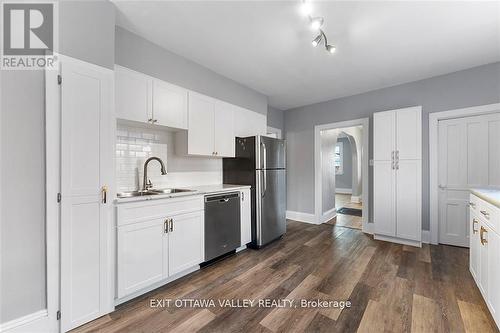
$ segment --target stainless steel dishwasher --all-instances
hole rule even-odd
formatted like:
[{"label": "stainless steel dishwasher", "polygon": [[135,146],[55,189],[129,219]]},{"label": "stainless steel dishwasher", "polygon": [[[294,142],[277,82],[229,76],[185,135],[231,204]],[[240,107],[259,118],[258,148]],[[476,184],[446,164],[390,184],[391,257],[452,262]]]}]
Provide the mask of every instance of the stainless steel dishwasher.
[{"label": "stainless steel dishwasher", "polygon": [[229,193],[205,196],[205,261],[207,262],[232,251],[239,247],[241,242],[240,211],[240,192]]}]

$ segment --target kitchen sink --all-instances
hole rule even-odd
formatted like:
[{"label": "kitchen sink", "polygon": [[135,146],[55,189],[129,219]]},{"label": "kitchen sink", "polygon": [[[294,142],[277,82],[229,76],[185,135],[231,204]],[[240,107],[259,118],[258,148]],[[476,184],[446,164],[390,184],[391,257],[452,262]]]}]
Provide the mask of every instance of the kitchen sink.
[{"label": "kitchen sink", "polygon": [[157,194],[169,194],[178,193],[189,192],[193,192],[193,190],[185,189],[178,189],[172,188],[169,188],[165,189],[152,189],[147,191]]},{"label": "kitchen sink", "polygon": [[117,197],[120,198],[127,198],[138,197],[154,195],[167,194],[183,193],[188,192],[193,192],[193,190],[185,189],[166,188],[168,189],[153,189],[137,191],[133,191],[123,192],[117,193]]}]

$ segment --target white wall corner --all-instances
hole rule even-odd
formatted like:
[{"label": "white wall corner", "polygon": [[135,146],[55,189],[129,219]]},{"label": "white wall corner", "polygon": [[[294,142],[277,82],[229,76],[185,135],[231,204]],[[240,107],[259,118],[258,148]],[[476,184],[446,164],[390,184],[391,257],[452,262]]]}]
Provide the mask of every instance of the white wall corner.
[{"label": "white wall corner", "polygon": [[430,242],[430,231],[428,230],[422,230],[421,242],[427,244],[431,243]]},{"label": "white wall corner", "polygon": [[292,220],[300,222],[308,223],[313,224],[319,224],[314,214],[300,212],[292,211],[286,211],[286,218]]}]

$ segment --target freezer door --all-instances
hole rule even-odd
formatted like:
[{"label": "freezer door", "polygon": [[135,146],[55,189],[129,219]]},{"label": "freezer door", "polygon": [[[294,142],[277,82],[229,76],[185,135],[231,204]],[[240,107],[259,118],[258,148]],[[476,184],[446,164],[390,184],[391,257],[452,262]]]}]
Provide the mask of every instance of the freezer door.
[{"label": "freezer door", "polygon": [[256,143],[256,169],[284,169],[286,166],[286,146],[284,140],[278,139],[262,136],[257,136]]},{"label": "freezer door", "polygon": [[286,232],[286,219],[285,215],[286,205],[286,171],[282,169],[280,170],[256,170],[257,186],[256,197],[257,201],[256,235],[254,242],[257,246],[262,246],[279,237]]}]

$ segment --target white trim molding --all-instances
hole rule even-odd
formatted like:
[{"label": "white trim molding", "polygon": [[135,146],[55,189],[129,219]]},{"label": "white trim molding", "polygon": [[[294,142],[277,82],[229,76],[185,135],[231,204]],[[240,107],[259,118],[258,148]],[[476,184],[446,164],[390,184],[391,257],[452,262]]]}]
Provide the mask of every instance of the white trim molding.
[{"label": "white trim molding", "polygon": [[362,126],[362,177],[363,181],[362,200],[363,204],[362,223],[362,231],[366,233],[370,232],[370,226],[368,226],[369,204],[368,196],[370,191],[369,186],[370,183],[369,178],[369,118],[360,118],[360,119],[324,124],[314,126],[314,165],[315,187],[315,195],[314,199],[315,207],[315,220],[318,223],[323,220],[322,207],[322,194],[321,149],[321,131],[332,129],[337,129],[356,126]]},{"label": "white trim molding", "polygon": [[0,332],[7,332],[11,333],[26,332],[45,331],[50,332],[50,328],[46,326],[47,322],[46,319],[48,316],[48,312],[46,308],[42,310],[38,311],[10,321],[0,324]]},{"label": "white trim molding", "polygon": [[314,214],[300,212],[292,211],[286,211],[286,218],[292,220],[300,222],[308,223],[313,224],[318,224]]},{"label": "white trim molding", "polygon": [[431,244],[438,244],[439,240],[439,218],[438,213],[439,209],[438,172],[438,148],[439,144],[438,139],[438,124],[440,120],[444,120],[479,115],[500,112],[500,103],[495,103],[493,104],[483,105],[432,113],[429,114],[429,187],[430,217],[430,231],[429,240]]},{"label": "white trim molding", "polygon": [[430,242],[430,231],[428,230],[422,230],[421,241],[422,243],[429,244]]},{"label": "white trim molding", "polygon": [[337,216],[337,212],[336,208],[333,208],[322,214],[321,219],[318,223],[319,224],[325,223],[334,218]]},{"label": "white trim molding", "polygon": [[352,194],[352,188],[340,188],[336,187],[335,190],[336,193],[341,194]]}]

